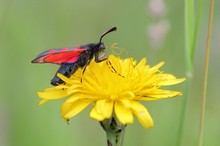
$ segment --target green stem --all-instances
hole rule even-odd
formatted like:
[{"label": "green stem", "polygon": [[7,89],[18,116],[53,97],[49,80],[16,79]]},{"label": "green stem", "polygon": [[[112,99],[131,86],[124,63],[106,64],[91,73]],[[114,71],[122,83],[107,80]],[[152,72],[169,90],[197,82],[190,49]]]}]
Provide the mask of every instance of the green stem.
[{"label": "green stem", "polygon": [[103,128],[106,132],[107,140],[107,146],[123,146],[123,141],[125,130],[125,125],[122,125],[120,122],[119,123],[115,117],[111,117],[110,119],[107,119],[101,122],[100,123]]},{"label": "green stem", "polygon": [[185,0],[185,45],[186,57],[187,73],[187,74],[191,74],[192,72],[192,68],[191,55],[191,51],[193,39],[194,27],[194,1],[192,0]]},{"label": "green stem", "polygon": [[203,4],[203,0],[199,0],[198,9],[196,17],[195,29],[194,30],[193,39],[191,49],[191,57],[190,55],[191,62],[193,62],[194,54],[196,46],[197,39],[199,30],[201,15],[202,17]]},{"label": "green stem", "polygon": [[196,45],[198,34],[200,22],[200,19],[202,15],[203,5],[203,0],[199,0],[198,7],[195,24],[194,23],[195,9],[193,0],[185,0],[185,42],[186,68],[186,74],[187,80],[185,92],[186,92],[185,97],[183,100],[182,109],[181,111],[180,122],[177,139],[177,145],[180,146],[182,142],[182,138],[186,113],[187,104],[190,92],[193,72],[193,61]]},{"label": "green stem", "polygon": [[192,82],[192,78],[188,77],[185,84],[185,89],[184,89],[186,96],[184,96],[182,103],[181,111],[180,116],[180,121],[178,129],[178,133],[177,137],[176,146],[181,146],[183,137],[183,132],[184,128],[185,124],[184,126],[186,115],[186,109],[188,101],[188,95],[190,95],[190,92],[189,87],[191,87]]},{"label": "green stem", "polygon": [[192,64],[191,56],[192,50],[192,43],[196,41],[192,39],[195,39],[194,30],[194,1],[192,0],[185,0],[184,3],[184,13],[185,31],[185,44],[186,70],[186,75],[187,79],[185,89],[186,96],[183,99],[181,110],[180,121],[178,130],[178,134],[176,144],[177,146],[181,146],[183,133],[184,125],[186,115],[186,110],[188,99],[188,98],[190,91],[192,76],[192,69],[193,71]]},{"label": "green stem", "polygon": [[206,43],[206,47],[205,60],[204,70],[203,85],[202,101],[201,106],[200,120],[199,137],[199,141],[198,146],[202,146],[203,142],[204,120],[205,116],[206,102],[207,86],[208,73],[209,63],[210,45],[211,39],[212,23],[213,18],[214,4],[214,0],[210,0],[210,7],[209,16],[208,27],[208,31]]}]

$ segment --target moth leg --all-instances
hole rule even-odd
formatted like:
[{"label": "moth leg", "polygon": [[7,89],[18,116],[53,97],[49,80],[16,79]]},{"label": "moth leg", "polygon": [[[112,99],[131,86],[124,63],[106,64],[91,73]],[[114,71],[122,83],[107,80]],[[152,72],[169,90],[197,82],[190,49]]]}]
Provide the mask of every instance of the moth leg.
[{"label": "moth leg", "polygon": [[97,62],[98,63],[103,61],[107,59],[107,57],[103,58],[104,54],[101,56],[99,56],[99,53],[95,53],[95,62]]},{"label": "moth leg", "polygon": [[111,71],[112,72],[124,78],[126,78],[124,76],[119,73],[118,72],[113,66],[111,62],[110,61],[109,59],[107,62],[106,60],[108,67],[109,65],[109,68]]},{"label": "moth leg", "polygon": [[82,72],[81,79],[81,84],[82,82],[82,78],[87,66],[88,66],[91,60],[88,60],[85,65]]}]

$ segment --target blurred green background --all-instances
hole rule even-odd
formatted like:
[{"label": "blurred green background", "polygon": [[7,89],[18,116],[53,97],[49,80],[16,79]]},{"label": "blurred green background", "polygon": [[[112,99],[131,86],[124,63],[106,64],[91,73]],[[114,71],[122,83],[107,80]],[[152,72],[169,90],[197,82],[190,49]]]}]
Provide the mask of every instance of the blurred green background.
[{"label": "blurred green background", "polygon": [[[102,146],[106,145],[105,134],[98,122],[89,118],[89,108],[70,121],[70,125],[66,124],[62,118],[60,112],[60,107],[62,100],[47,103],[41,106],[37,105],[39,99],[34,92],[41,91],[45,88],[50,86],[50,81],[59,66],[48,64],[41,65],[30,63],[38,54],[47,49],[63,47],[69,47],[98,41],[100,34],[112,26],[118,26],[118,31],[107,36],[103,40],[107,46],[117,42],[119,46],[128,50],[129,55],[138,60],[147,56],[149,65],[154,65],[160,61],[166,62],[162,69],[166,72],[174,74],[178,77],[186,77],[184,46],[184,1],[142,0],[138,1],[116,0],[109,1],[105,0],[95,0],[91,1],[77,0],[65,0],[61,1],[51,0],[0,0],[0,64],[1,70],[0,79],[1,83],[0,88],[0,146],[72,146],[76,145],[85,146]],[[176,146],[182,104],[184,96],[180,97],[153,102],[145,103],[153,118],[155,123],[155,127],[150,129],[145,129],[135,120],[134,124],[127,126],[124,143],[125,146]],[[219,137],[220,133],[220,101],[218,93],[220,85],[220,80],[219,76],[220,72],[219,60],[220,54],[220,26],[220,1],[216,1],[215,7],[211,48],[210,65],[204,133],[204,146],[220,146],[220,141]],[[209,2],[204,0],[204,9],[201,21],[201,25],[194,60],[194,70],[192,84],[190,91],[186,114],[182,145],[193,146],[197,144],[201,99],[205,43],[206,39]],[[183,91],[186,95],[186,82],[179,85],[173,86],[172,89]]]}]

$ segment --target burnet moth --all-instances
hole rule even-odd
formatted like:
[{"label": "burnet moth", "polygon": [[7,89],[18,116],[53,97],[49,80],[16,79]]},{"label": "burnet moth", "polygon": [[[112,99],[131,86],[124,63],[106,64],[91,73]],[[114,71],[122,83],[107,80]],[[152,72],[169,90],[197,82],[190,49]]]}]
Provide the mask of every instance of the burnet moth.
[{"label": "burnet moth", "polygon": [[57,76],[57,72],[69,78],[71,75],[75,73],[78,69],[79,68],[83,68],[83,72],[85,71],[87,64],[88,66],[90,62],[95,56],[95,62],[100,62],[106,59],[107,58],[102,58],[100,57],[101,53],[105,50],[105,46],[102,42],[102,38],[107,34],[111,32],[115,31],[118,29],[115,27],[113,27],[107,31],[103,34],[102,34],[98,43],[92,43],[72,48],[64,48],[47,50],[39,55],[33,60],[32,59],[31,63],[46,63],[59,64],[60,66],[54,77],[51,81],[51,84],[55,86],[56,86],[65,82]]}]

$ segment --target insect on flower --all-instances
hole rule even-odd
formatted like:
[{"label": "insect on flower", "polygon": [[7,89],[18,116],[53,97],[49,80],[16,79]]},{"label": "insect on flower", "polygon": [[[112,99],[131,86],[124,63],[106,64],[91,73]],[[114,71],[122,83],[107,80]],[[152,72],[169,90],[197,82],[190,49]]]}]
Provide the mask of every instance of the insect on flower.
[{"label": "insect on flower", "polygon": [[102,38],[107,34],[113,31],[115,31],[118,29],[115,27],[113,27],[107,31],[103,34],[102,34],[98,43],[92,43],[72,48],[64,48],[47,50],[39,55],[33,60],[32,59],[31,63],[48,63],[59,64],[60,66],[54,77],[51,81],[51,84],[55,86],[56,86],[65,82],[56,75],[59,73],[69,78],[71,75],[75,73],[78,69],[79,68],[83,68],[83,73],[89,64],[93,57],[95,57],[95,62],[100,62],[107,59],[103,58],[103,54],[100,54],[105,50],[105,46],[102,42]]}]

